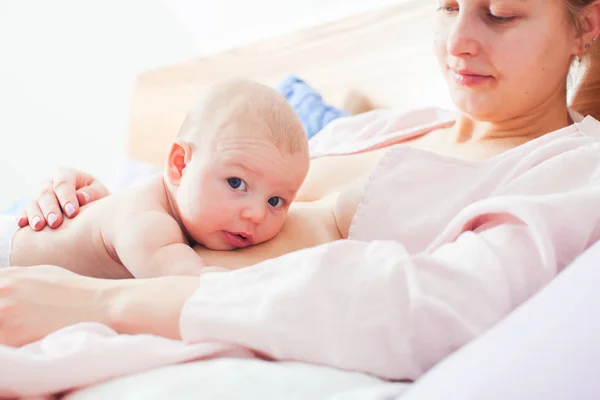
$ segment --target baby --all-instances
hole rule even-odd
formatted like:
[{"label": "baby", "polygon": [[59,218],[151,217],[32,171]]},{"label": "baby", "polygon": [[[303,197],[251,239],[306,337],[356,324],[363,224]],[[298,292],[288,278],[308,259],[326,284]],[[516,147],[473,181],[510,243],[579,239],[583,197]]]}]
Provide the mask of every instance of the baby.
[{"label": "baby", "polygon": [[13,239],[9,265],[24,266],[46,264],[58,265],[81,274],[106,278],[145,277],[199,273],[205,264],[190,246],[197,243],[214,250],[232,250],[267,241],[275,236],[283,226],[287,211],[306,175],[309,167],[308,143],[302,124],[286,100],[273,89],[251,81],[231,81],[213,87],[203,94],[197,104],[188,114],[176,139],[170,147],[163,176],[158,176],[141,185],[105,198],[82,208],[80,216],[71,220],[67,219],[59,229],[34,232],[29,228],[18,230]]}]

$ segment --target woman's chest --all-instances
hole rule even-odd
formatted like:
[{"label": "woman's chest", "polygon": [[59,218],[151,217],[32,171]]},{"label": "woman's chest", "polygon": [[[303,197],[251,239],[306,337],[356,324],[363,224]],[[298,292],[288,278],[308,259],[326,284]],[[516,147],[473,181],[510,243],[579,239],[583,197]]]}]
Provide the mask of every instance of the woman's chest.
[{"label": "woman's chest", "polygon": [[406,139],[398,137],[398,142],[389,144],[384,147],[364,152],[351,154],[321,157],[312,160],[310,169],[303,185],[297,195],[297,201],[314,201],[344,189],[347,185],[366,174],[370,174],[377,166],[387,152],[398,147],[408,147],[458,160],[473,161],[481,161],[493,157],[513,148],[521,143],[506,142],[498,141],[466,143],[454,143],[444,138],[447,133],[445,129],[436,129],[426,134]]},{"label": "woman's chest", "polygon": [[[494,178],[495,172],[476,163],[462,162],[411,148],[398,148],[390,151],[373,172],[360,191],[350,190],[340,193],[337,214],[351,221],[348,234],[351,239],[364,240],[394,240],[402,242],[410,253],[424,250],[445,228],[454,217],[463,209],[476,201],[486,197],[497,187],[499,180]],[[355,212],[348,211],[354,206]]]},{"label": "woman's chest", "polygon": [[363,175],[373,171],[382,158],[391,147],[388,147],[366,152],[345,155],[329,156],[313,159],[307,176],[303,184],[296,197],[296,201],[306,202],[318,200],[323,198],[330,194],[338,192],[351,182]]},{"label": "woman's chest", "polygon": [[461,142],[454,139],[448,129],[438,129],[424,135],[413,138],[403,143],[413,148],[423,150],[435,154],[459,160],[470,161],[483,161],[489,159],[514,148],[526,142],[526,138],[500,139],[502,138],[494,139],[467,141]]}]

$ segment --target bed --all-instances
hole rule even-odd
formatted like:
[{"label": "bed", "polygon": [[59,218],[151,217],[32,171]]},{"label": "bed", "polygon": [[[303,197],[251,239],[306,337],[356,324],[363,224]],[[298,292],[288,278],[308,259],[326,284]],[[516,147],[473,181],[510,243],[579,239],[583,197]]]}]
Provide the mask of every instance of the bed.
[{"label": "bed", "polygon": [[432,21],[435,16],[436,2],[431,0],[412,0],[387,8],[370,12],[306,30],[267,40],[240,48],[143,73],[137,80],[132,101],[131,121],[128,139],[128,150],[131,158],[162,167],[170,140],[175,136],[186,113],[202,89],[217,82],[233,78],[244,77],[274,86],[291,73],[298,75],[319,91],[328,103],[341,108],[356,94],[366,96],[374,107],[402,109],[424,106],[452,107],[431,52]]},{"label": "bed", "polygon": [[[600,361],[600,340],[589,341],[591,337],[600,337],[600,323],[590,323],[569,310],[578,309],[582,313],[597,313],[600,300],[590,301],[600,283],[600,274],[595,266],[600,255],[600,246],[596,245],[548,287],[486,334],[452,355],[415,383],[384,381],[367,375],[320,366],[291,362],[274,363],[252,359],[221,359],[170,366],[112,380],[68,394],[65,398],[72,400],[118,399],[309,399],[313,400],[380,399],[585,399],[600,398],[600,376],[593,367],[583,368]],[[162,167],[169,141],[175,136],[187,110],[202,89],[215,82],[237,77],[247,77],[273,86],[290,73],[298,74],[318,90],[330,104],[343,108],[357,94],[364,96],[376,107],[402,109],[423,106],[451,107],[430,52],[431,26],[436,1],[416,0],[221,53],[150,71],[139,76],[132,101],[131,122],[128,140],[128,152],[131,159],[155,169]],[[547,332],[552,330],[555,339],[571,344],[560,352]],[[563,368],[553,369],[556,360],[552,351],[560,357]],[[575,289],[590,296],[569,296]],[[535,356],[527,357],[524,348],[530,348]],[[579,333],[576,342],[571,342],[575,331]],[[539,360],[540,353],[548,356]]]}]

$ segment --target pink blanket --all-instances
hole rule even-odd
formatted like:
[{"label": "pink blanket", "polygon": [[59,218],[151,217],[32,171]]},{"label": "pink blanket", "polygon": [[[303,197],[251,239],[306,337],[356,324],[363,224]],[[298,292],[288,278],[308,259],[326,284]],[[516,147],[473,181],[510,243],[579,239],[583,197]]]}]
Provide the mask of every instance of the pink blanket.
[{"label": "pink blanket", "polygon": [[20,348],[0,347],[0,397],[38,396],[93,384],[113,378],[151,369],[155,367],[199,359],[206,359],[223,356],[236,357],[252,357],[253,353],[241,347],[224,343],[208,342],[187,345],[182,342],[149,335],[120,335],[104,325],[93,323],[84,323],[62,329],[51,334],[42,340]]}]

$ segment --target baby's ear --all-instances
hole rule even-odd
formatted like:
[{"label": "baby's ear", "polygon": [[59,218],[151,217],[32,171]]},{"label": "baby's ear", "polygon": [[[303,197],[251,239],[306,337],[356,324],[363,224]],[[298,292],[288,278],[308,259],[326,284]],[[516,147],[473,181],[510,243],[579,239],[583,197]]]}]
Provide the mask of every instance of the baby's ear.
[{"label": "baby's ear", "polygon": [[172,143],[170,148],[167,160],[166,173],[166,177],[171,184],[175,186],[179,186],[185,169],[188,163],[190,162],[192,149],[190,144],[179,139]]}]

